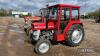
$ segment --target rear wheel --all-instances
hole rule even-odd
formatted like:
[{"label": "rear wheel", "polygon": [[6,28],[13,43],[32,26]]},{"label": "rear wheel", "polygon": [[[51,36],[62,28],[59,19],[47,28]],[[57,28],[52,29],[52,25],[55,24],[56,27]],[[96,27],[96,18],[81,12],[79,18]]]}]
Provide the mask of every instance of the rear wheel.
[{"label": "rear wheel", "polygon": [[51,47],[51,44],[49,40],[42,40],[44,39],[37,41],[37,42],[34,49],[35,50],[37,54],[44,54],[48,52]]},{"label": "rear wheel", "polygon": [[73,46],[77,46],[81,43],[84,38],[84,30],[82,26],[80,25],[73,25],[69,31],[68,32],[68,36],[67,34],[68,38],[67,41],[68,45]]}]

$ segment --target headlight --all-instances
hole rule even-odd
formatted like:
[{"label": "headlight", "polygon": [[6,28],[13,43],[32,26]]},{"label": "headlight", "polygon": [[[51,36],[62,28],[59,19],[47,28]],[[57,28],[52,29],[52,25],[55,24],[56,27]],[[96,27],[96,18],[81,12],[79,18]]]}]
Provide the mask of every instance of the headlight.
[{"label": "headlight", "polygon": [[33,31],[34,39],[34,40],[38,40],[39,39],[40,31],[41,30],[36,30],[38,31]]},{"label": "headlight", "polygon": [[40,32],[38,31],[34,31],[34,33],[32,34],[36,35]]}]

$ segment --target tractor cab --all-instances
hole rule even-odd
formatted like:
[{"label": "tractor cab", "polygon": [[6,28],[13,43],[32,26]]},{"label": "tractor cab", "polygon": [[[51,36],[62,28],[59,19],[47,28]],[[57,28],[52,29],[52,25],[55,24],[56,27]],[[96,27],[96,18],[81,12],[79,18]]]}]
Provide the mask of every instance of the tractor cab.
[{"label": "tractor cab", "polygon": [[[80,17],[80,6],[69,5],[63,4],[56,4],[58,5],[50,6],[49,7],[49,14],[48,19],[49,21],[53,21],[54,22],[54,26],[57,31],[57,36],[59,36],[59,35],[63,37],[61,38],[62,37],[57,37],[59,41],[61,39],[62,40],[64,39],[64,35],[65,35],[67,31],[68,33],[68,31],[71,27],[72,25],[77,24],[82,25],[82,24],[79,19]],[[59,34],[58,35],[58,33],[59,33]]]}]

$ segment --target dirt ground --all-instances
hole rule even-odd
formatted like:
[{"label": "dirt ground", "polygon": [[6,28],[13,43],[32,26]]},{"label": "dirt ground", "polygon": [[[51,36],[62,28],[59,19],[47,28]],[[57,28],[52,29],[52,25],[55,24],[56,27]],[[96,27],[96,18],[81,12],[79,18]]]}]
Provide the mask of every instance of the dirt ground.
[{"label": "dirt ground", "polygon": [[95,23],[95,21],[93,20],[88,19],[84,19],[80,20],[84,23],[85,34],[85,38],[84,41],[79,45],[81,46],[73,47],[67,46],[59,44],[59,45],[52,46],[51,50],[46,54],[42,55],[39,55],[34,52],[34,47],[30,42],[29,44],[26,40],[27,37],[23,29],[23,27],[24,23],[23,18],[19,18],[7,17],[0,17],[0,56],[100,56],[100,23]]}]

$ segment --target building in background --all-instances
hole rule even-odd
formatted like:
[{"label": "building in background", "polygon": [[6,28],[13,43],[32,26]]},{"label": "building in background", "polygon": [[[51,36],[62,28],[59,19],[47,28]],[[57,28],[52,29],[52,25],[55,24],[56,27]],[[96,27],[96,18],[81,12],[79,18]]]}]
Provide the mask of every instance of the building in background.
[{"label": "building in background", "polygon": [[24,16],[30,15],[30,13],[28,12],[22,12],[16,11],[12,11],[12,15],[16,18],[18,18]]}]

